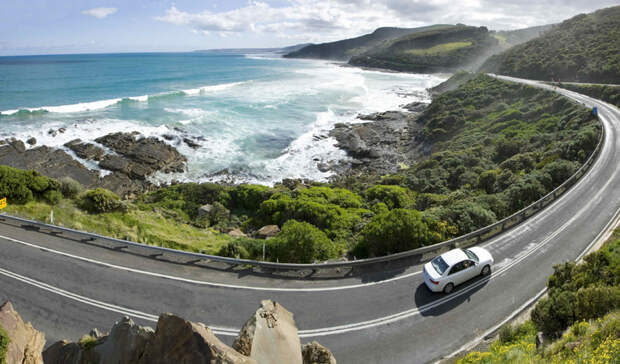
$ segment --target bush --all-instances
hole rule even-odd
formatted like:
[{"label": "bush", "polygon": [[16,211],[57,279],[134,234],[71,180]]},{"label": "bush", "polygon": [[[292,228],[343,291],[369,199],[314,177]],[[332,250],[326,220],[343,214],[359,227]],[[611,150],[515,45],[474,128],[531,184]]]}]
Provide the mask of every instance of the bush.
[{"label": "bush", "polygon": [[83,191],[83,187],[80,183],[73,179],[69,177],[64,177],[59,180],[60,186],[60,190],[63,196],[67,198],[74,198]]},{"label": "bush", "polygon": [[363,256],[380,256],[399,252],[417,248],[427,243],[430,238],[430,233],[427,225],[424,221],[420,212],[415,210],[397,209],[393,209],[388,212],[375,216],[364,228],[361,233],[362,238],[356,249],[356,254]]},{"label": "bush", "polygon": [[43,199],[50,203],[50,204],[55,205],[59,203],[62,199],[63,195],[60,191],[56,190],[48,190],[42,195]]},{"label": "bush", "polygon": [[264,201],[270,198],[273,192],[270,188],[265,186],[244,184],[237,187],[230,192],[231,200],[233,207],[252,211],[256,211],[260,208],[260,204]]},{"label": "bush", "polygon": [[119,196],[108,190],[102,188],[98,188],[94,190],[88,190],[79,197],[79,201],[78,203],[79,207],[86,211],[93,213],[102,213],[124,210],[124,205],[120,200]]},{"label": "bush", "polygon": [[316,227],[308,223],[289,220],[284,225],[280,233],[274,238],[272,244],[276,245],[276,256],[278,260],[283,262],[304,263],[312,263],[316,260],[321,261],[337,257],[337,250],[332,242],[327,235]]},{"label": "bush", "polygon": [[6,362],[6,356],[10,342],[11,341],[7,333],[1,325],[0,328],[0,364],[5,364]]},{"label": "bush", "polygon": [[24,204],[37,198],[47,199],[46,196],[50,198],[52,201],[56,201],[57,193],[47,191],[58,191],[60,187],[59,183],[34,171],[26,171],[6,166],[0,166],[0,197],[6,197],[9,203]]},{"label": "bush", "polygon": [[392,185],[376,185],[366,191],[366,196],[367,200],[372,202],[375,201],[385,203],[389,209],[400,208],[405,208],[409,207],[413,204],[413,200],[411,196],[411,192],[407,189],[400,186]]}]

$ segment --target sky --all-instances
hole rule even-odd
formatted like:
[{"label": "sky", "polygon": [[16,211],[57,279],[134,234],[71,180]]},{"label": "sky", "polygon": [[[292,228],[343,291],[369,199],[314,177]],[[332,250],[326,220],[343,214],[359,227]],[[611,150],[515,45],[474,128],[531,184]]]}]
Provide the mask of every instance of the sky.
[{"label": "sky", "polygon": [[0,0],[0,55],[20,55],[37,54],[184,51],[219,48],[254,48],[277,47],[309,42],[320,43],[361,35],[383,26],[415,27],[434,24],[452,24],[461,23],[486,27],[496,30],[514,29],[559,22],[575,15],[614,5],[620,5],[620,0],[524,0],[518,1],[496,0],[229,0],[20,0]]}]

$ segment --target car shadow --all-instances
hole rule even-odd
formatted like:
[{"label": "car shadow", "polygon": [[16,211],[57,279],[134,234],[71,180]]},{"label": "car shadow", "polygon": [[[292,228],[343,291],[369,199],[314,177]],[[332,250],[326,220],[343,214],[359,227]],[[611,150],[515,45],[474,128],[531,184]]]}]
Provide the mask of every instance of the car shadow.
[{"label": "car shadow", "polygon": [[472,295],[484,287],[489,282],[490,276],[485,277],[479,276],[456,287],[452,293],[448,294],[441,292],[438,293],[430,291],[424,282],[418,285],[415,292],[414,299],[421,316],[439,316],[457,307],[464,302],[469,301]]}]

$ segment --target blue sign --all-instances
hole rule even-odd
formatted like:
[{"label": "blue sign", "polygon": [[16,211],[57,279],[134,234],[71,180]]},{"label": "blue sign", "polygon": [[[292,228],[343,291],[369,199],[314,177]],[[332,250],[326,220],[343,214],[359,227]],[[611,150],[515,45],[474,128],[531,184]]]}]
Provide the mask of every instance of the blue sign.
[{"label": "blue sign", "polygon": [[592,113],[594,116],[598,116],[598,111],[597,107],[593,107],[592,112]]}]

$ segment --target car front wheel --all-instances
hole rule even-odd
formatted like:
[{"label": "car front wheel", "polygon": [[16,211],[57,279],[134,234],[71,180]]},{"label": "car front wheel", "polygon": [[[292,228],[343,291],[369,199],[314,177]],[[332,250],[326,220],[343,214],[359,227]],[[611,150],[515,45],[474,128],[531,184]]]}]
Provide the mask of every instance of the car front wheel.
[{"label": "car front wheel", "polygon": [[448,283],[444,288],[444,293],[448,294],[452,292],[454,288],[454,285],[452,283]]},{"label": "car front wheel", "polygon": [[490,274],[491,270],[489,265],[486,265],[482,270],[481,274],[482,276],[486,276]]}]

